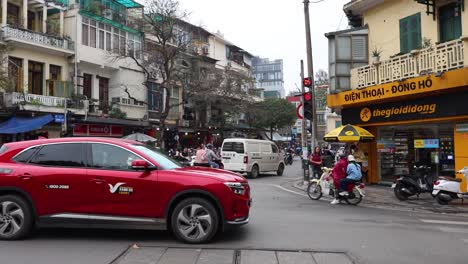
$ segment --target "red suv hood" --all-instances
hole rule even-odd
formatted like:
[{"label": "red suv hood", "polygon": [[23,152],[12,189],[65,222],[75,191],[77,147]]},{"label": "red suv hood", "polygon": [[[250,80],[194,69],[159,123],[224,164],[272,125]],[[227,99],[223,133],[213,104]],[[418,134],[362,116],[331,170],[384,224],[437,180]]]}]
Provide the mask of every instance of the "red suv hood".
[{"label": "red suv hood", "polygon": [[177,172],[181,172],[185,174],[199,176],[209,177],[216,178],[222,181],[227,182],[247,182],[247,180],[242,176],[240,174],[225,170],[216,169],[201,167],[184,167],[176,170]]}]

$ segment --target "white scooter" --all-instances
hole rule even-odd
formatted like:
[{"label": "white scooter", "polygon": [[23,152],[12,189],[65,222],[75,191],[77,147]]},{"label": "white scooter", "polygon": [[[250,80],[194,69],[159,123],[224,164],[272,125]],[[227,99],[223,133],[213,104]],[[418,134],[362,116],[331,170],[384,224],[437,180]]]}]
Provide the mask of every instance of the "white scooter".
[{"label": "white scooter", "polygon": [[[442,205],[446,205],[454,199],[464,199],[464,196],[468,196],[468,192],[462,192],[461,189],[462,178],[443,177],[439,177],[439,179],[435,182],[432,194],[436,199],[438,203]],[[457,174],[462,174],[465,180],[468,179],[468,166],[457,172]]]}]

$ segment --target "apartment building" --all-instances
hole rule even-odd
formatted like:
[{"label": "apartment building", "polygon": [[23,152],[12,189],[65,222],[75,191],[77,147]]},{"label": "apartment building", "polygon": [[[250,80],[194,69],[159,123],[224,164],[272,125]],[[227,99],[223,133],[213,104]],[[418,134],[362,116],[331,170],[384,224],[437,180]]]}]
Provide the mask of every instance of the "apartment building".
[{"label": "apartment building", "polygon": [[265,98],[284,98],[285,94],[283,74],[283,60],[279,59],[275,60],[270,60],[267,58],[254,57],[253,62],[253,75],[255,78],[257,87],[264,89],[264,94]]},{"label": "apartment building", "polygon": [[[464,0],[449,1],[377,0],[354,0],[344,5],[344,10],[349,19],[351,26],[358,28],[365,27],[368,31],[368,44],[365,51],[370,61],[365,65],[357,66],[350,70],[350,84],[348,88],[342,87],[327,97],[329,107],[341,109],[343,123],[364,126],[377,137],[373,143],[360,144],[360,148],[368,154],[369,182],[392,182],[395,176],[412,173],[415,165],[426,165],[432,167],[434,175],[453,175],[468,163],[467,137],[468,115],[465,105],[468,98],[467,76],[468,70],[468,38],[468,18]],[[343,46],[337,49],[338,54],[347,48]]]},{"label": "apartment building", "polygon": [[4,56],[4,62],[10,83],[7,87],[3,87],[3,97],[1,103],[4,115],[6,119],[14,114],[22,120],[10,120],[24,122],[26,128],[20,128],[11,121],[6,128],[7,133],[2,136],[2,140],[23,139],[25,134],[17,134],[31,131],[26,124],[39,122],[40,127],[46,125],[43,131],[51,137],[59,137],[62,131],[62,125],[66,109],[70,110],[79,115],[84,115],[87,107],[87,101],[74,97],[74,89],[72,80],[73,70],[69,62],[75,55],[75,42],[66,35],[64,18],[68,8],[68,1],[37,1],[29,0],[17,1],[3,0],[1,4],[1,39],[4,44],[9,46],[9,50]]}]

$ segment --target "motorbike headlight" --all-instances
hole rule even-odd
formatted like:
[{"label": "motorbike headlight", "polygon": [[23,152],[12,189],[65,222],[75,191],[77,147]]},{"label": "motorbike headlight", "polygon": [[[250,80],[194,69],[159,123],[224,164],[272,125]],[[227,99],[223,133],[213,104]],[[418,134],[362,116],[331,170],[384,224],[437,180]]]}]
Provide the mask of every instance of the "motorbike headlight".
[{"label": "motorbike headlight", "polygon": [[229,187],[232,191],[234,193],[238,195],[244,195],[246,191],[246,184],[241,183],[237,182],[225,182],[224,184]]}]

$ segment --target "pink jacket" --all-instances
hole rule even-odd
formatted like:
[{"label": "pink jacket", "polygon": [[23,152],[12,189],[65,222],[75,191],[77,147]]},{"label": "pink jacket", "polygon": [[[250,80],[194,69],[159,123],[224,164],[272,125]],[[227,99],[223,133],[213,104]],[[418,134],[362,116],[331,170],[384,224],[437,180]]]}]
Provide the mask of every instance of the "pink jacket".
[{"label": "pink jacket", "polygon": [[348,164],[348,162],[346,158],[343,158],[339,160],[334,167],[332,172],[333,176],[334,182],[337,182],[342,179],[346,177],[346,172]]},{"label": "pink jacket", "polygon": [[196,163],[202,164],[207,163],[208,163],[208,160],[206,154],[206,150],[204,149],[198,149],[196,153],[195,162]]}]

